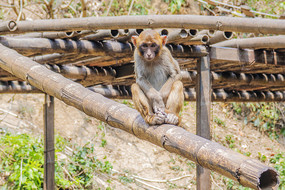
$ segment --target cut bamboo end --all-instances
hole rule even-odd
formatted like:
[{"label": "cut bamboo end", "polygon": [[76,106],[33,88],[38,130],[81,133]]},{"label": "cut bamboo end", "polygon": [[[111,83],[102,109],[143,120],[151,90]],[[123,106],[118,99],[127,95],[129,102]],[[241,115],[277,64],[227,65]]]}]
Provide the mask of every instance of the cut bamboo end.
[{"label": "cut bamboo end", "polygon": [[9,21],[7,25],[10,32],[11,31],[15,31],[17,29],[17,25],[15,21],[11,20],[12,21]]},{"label": "cut bamboo end", "polygon": [[189,29],[188,31],[188,35],[193,37],[197,35],[198,31],[197,29]]},{"label": "cut bamboo end", "polygon": [[275,187],[278,186],[279,182],[279,180],[278,175],[276,171],[271,169],[267,169],[267,170],[261,173],[259,180],[260,181],[259,188],[264,189],[271,187]]},{"label": "cut bamboo end", "polygon": [[274,168],[268,167],[264,167],[264,165],[258,161],[253,159],[248,159],[250,160],[245,160],[241,165],[237,172],[236,171],[238,180],[242,185],[256,189],[271,189],[279,186],[279,176],[277,172]]}]

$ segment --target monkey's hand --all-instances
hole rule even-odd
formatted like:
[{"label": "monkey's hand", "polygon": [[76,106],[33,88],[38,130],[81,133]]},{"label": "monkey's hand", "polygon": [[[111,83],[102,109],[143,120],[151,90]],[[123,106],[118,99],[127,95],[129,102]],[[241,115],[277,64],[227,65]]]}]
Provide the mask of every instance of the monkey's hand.
[{"label": "monkey's hand", "polygon": [[159,108],[163,113],[165,109],[165,105],[164,103],[161,95],[160,92],[156,91],[156,90],[152,88],[150,89],[149,90],[149,91],[147,95],[149,99],[152,103],[152,105],[154,113],[156,113],[158,110]]},{"label": "monkey's hand", "polygon": [[174,114],[168,113],[166,116],[165,123],[170,124],[177,125],[179,122],[179,118]]}]

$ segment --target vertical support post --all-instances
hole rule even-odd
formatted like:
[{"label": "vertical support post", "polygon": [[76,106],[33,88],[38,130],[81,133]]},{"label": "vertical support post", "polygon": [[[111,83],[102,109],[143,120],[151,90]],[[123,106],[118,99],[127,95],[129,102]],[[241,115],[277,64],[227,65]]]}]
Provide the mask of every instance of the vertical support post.
[{"label": "vertical support post", "polygon": [[[211,85],[210,64],[210,60],[209,56],[206,56],[199,59],[197,65],[197,70],[196,93],[196,134],[207,139],[211,139],[210,128],[210,114],[211,96],[212,92],[211,91]],[[197,164],[196,174],[197,188],[195,189],[200,190],[206,190],[211,189],[211,181],[210,170],[204,168],[198,165]]]},{"label": "vertical support post", "polygon": [[47,94],[45,94],[44,111],[44,190],[54,190],[55,188],[55,182],[54,178],[55,172],[55,159],[54,138],[54,97]]}]

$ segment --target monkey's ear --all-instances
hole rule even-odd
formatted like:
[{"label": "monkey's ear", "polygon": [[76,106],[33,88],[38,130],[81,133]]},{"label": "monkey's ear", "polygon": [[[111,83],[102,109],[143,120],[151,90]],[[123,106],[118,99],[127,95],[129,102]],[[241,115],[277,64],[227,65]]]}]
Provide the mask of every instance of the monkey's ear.
[{"label": "monkey's ear", "polygon": [[132,36],[131,40],[134,46],[138,45],[137,44],[137,42],[138,36]]},{"label": "monkey's ear", "polygon": [[163,47],[166,43],[167,41],[167,36],[166,35],[162,35],[164,36],[161,36],[162,42]]}]

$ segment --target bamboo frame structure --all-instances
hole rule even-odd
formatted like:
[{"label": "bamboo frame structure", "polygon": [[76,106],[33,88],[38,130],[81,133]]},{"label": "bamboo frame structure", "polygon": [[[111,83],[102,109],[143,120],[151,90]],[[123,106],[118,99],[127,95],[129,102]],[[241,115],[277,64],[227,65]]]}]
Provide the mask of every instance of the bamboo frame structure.
[{"label": "bamboo frame structure", "polygon": [[139,138],[149,141],[170,151],[181,155],[195,162],[204,167],[215,171],[237,181],[244,186],[256,189],[268,188],[278,186],[279,182],[278,175],[274,168],[269,167],[256,160],[247,157],[227,149],[217,143],[213,142],[192,134],[179,127],[171,125],[153,126],[148,126],[138,112],[124,105],[117,103],[87,89],[79,84],[67,79],[61,75],[54,72],[24,56],[0,44],[0,67],[34,86],[44,92],[61,100],[67,104],[73,106],[89,115],[109,124],[110,125],[121,129],[133,134]]},{"label": "bamboo frame structure", "polygon": [[[279,20],[252,18],[240,18],[217,16],[186,15],[147,15],[143,16],[134,16],[94,17],[76,18],[68,19],[46,20],[24,21],[17,21],[17,29],[14,33],[36,32],[57,31],[91,30],[104,29],[118,29],[141,28],[163,28],[166,26],[169,28],[202,29],[215,30],[255,33],[272,34],[285,34],[285,20]],[[0,34],[9,32],[9,29],[4,27],[0,32]]]},{"label": "bamboo frame structure", "polygon": [[279,36],[261,37],[250,38],[238,39],[234,39],[218,43],[217,42],[214,46],[224,47],[239,48],[246,49],[244,48],[257,49],[272,49],[285,48],[285,36],[281,35]]}]

